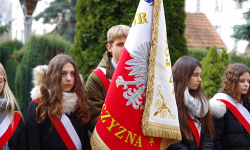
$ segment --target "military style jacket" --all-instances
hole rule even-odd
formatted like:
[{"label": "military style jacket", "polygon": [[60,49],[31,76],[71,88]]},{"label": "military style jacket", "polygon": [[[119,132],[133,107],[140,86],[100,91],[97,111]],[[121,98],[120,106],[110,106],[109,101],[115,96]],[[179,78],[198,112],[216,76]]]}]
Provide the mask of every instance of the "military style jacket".
[{"label": "military style jacket", "polygon": [[[88,125],[88,128],[92,133],[94,129],[98,119],[107,94],[107,92],[102,82],[98,76],[93,72],[92,72],[88,78],[85,86],[88,96],[88,104],[90,108],[90,121]],[[114,72],[114,69],[111,63],[112,55],[110,52],[105,52],[101,61],[97,67],[101,67],[106,69],[106,78],[111,80]]]}]

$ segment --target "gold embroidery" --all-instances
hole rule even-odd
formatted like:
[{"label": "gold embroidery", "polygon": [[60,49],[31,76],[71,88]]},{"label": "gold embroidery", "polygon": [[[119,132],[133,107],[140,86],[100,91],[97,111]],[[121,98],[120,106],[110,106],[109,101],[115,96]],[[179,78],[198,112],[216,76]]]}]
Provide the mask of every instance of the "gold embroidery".
[{"label": "gold embroidery", "polygon": [[149,142],[151,145],[152,146],[154,142],[154,138],[152,137],[150,137],[150,141]]},{"label": "gold embroidery", "polygon": [[155,105],[155,106],[157,109],[157,110],[154,114],[155,117],[159,112],[161,118],[165,118],[167,116],[167,112],[169,112],[170,115],[169,118],[172,117],[174,119],[177,117],[174,115],[172,115],[171,110],[167,107],[167,103],[164,103],[164,98],[160,91],[161,85],[157,85],[159,86],[157,88],[160,95],[161,96],[161,100],[156,100]]},{"label": "gold embroidery", "polygon": [[[168,50],[169,50],[167,46],[165,49],[165,54],[167,58],[166,59],[166,67],[170,66],[171,65],[169,60],[168,57],[169,59],[169,54]],[[167,45],[167,40],[166,43]]]}]

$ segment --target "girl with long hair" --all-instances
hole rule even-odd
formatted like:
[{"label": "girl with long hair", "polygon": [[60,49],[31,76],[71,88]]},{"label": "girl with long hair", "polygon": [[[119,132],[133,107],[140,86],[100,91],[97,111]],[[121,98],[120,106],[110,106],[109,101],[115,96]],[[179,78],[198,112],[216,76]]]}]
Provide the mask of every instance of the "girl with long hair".
[{"label": "girl with long hair", "polygon": [[167,150],[206,150],[213,149],[213,144],[212,139],[214,136],[214,130],[213,121],[210,113],[208,100],[202,89],[201,84],[200,86],[202,80],[200,76],[202,67],[198,60],[192,58],[187,56],[183,56],[178,59],[172,68],[174,85],[175,95],[177,103],[178,112],[180,127],[182,135],[182,141],[177,142],[169,146]]},{"label": "girl with long hair", "polygon": [[32,101],[28,108],[25,120],[26,122],[26,130],[28,142],[28,149],[33,150],[53,150],[80,149],[87,150],[91,149],[87,130],[84,124],[88,123],[89,119],[86,90],[85,92],[78,69],[73,59],[69,56],[65,54],[59,54],[51,60],[48,66],[38,66],[33,71],[34,80],[33,81],[35,85],[31,92]]},{"label": "girl with long hair", "polygon": [[250,94],[249,90],[250,74],[250,70],[245,64],[236,63],[229,66],[223,76],[221,92],[216,94],[210,101],[211,112],[214,119],[215,129],[214,148],[217,150],[249,150],[250,148]]},{"label": "girl with long hair", "polygon": [[3,150],[15,149],[18,150],[26,150],[26,137],[24,123],[23,121],[21,112],[19,111],[19,107],[16,99],[9,87],[8,82],[7,76],[4,68],[2,64],[0,62],[0,149]]}]

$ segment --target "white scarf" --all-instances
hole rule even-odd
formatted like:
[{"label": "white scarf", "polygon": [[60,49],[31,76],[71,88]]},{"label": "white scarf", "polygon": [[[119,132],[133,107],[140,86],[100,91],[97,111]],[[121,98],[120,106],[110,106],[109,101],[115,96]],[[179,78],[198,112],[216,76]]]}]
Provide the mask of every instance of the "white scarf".
[{"label": "white scarf", "polygon": [[[78,99],[77,94],[74,92],[61,92],[63,93],[62,106],[62,112],[67,114],[71,114],[70,113],[75,111],[75,107],[77,103]],[[30,93],[31,93],[31,98],[34,99],[39,99],[41,96],[40,90],[40,86],[35,86]]]},{"label": "white scarf", "polygon": [[184,93],[184,104],[187,109],[188,109],[191,114],[199,118],[201,118],[203,117],[207,114],[209,106],[208,102],[207,102],[204,97],[203,104],[203,111],[201,111],[202,105],[202,101],[201,103],[200,99],[196,98],[191,95],[190,94],[187,86]]}]

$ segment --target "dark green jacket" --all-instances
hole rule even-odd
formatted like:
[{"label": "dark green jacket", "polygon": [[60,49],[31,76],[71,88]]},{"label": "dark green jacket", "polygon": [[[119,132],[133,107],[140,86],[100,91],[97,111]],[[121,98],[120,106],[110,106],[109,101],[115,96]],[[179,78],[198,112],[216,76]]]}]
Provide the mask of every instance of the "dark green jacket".
[{"label": "dark green jacket", "polygon": [[[88,78],[85,86],[88,96],[88,104],[90,108],[90,121],[88,125],[88,128],[92,133],[94,129],[100,114],[106,97],[107,92],[103,84],[99,78],[96,74],[92,72]],[[113,75],[114,71],[114,69],[110,61],[112,58],[112,54],[109,52],[105,52],[101,61],[98,66],[99,67],[107,68],[106,69],[106,78],[111,79]]]}]

